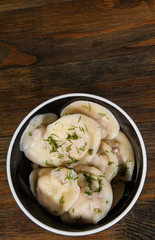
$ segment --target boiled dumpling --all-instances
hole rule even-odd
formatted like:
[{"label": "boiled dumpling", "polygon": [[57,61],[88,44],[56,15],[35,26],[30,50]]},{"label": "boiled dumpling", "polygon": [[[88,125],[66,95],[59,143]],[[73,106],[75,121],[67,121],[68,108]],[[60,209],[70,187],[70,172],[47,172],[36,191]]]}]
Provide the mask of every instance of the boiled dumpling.
[{"label": "boiled dumpling", "polygon": [[101,139],[101,131],[96,121],[88,117],[81,114],[72,114],[74,115],[69,115],[59,118],[56,122],[49,125],[48,126],[44,136],[44,139],[48,153],[47,162],[46,160],[45,165],[50,164],[57,166],[64,165],[69,168],[72,168],[80,164],[84,164],[88,162],[93,158],[97,151],[99,147]]},{"label": "boiled dumpling", "polygon": [[60,167],[58,168],[46,168],[33,170],[30,176],[30,183],[31,189],[33,193],[37,199],[40,204],[41,205],[46,208],[49,212],[56,216],[60,215],[69,209],[77,199],[79,195],[80,191],[80,189],[77,183],[77,175],[75,171],[71,169],[68,169],[64,167]]},{"label": "boiled dumpling", "polygon": [[97,121],[102,131],[102,139],[106,138],[107,139],[112,139],[116,137],[119,131],[119,126],[118,122],[112,113],[106,108],[96,103],[95,103],[88,101],[75,101],[67,106],[62,110],[61,115],[62,116],[70,114],[80,113],[90,117]]},{"label": "boiled dumpling", "polygon": [[89,165],[93,166],[99,169],[104,175],[107,179],[109,181],[110,181],[117,175],[118,171],[118,160],[117,156],[110,146],[106,143],[103,140],[100,145],[100,147],[98,152],[95,156],[90,162]]},{"label": "boiled dumpling", "polygon": [[46,129],[47,125],[57,120],[58,117],[55,114],[51,113],[48,113],[44,114],[40,114],[35,116],[30,122],[23,133],[20,143],[20,150],[24,152],[26,157],[33,162],[40,165],[44,166],[44,164],[43,162],[47,159],[48,153],[45,147],[44,136]]},{"label": "boiled dumpling", "polygon": [[61,215],[61,218],[63,222],[76,224],[85,224],[83,223],[95,224],[107,215],[111,207],[113,199],[113,195],[110,183],[106,179],[103,175],[101,171],[94,167],[84,166],[86,167],[81,168],[79,173],[78,174],[78,183],[80,187],[80,194],[78,198],[71,207],[68,211]]},{"label": "boiled dumpling", "polygon": [[118,158],[118,177],[123,181],[131,181],[133,173],[135,162],[134,158],[134,154],[132,146],[126,135],[121,131],[120,131],[116,138],[112,140],[107,141],[107,142],[111,147],[116,154]]}]

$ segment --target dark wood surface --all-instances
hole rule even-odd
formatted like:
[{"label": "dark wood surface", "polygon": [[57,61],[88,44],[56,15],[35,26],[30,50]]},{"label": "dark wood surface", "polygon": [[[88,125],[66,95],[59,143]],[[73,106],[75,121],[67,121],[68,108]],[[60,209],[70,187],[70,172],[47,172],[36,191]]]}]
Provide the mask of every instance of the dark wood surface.
[{"label": "dark wood surface", "polygon": [[148,160],[148,171],[145,186],[139,199],[131,211],[118,223],[109,229],[94,235],[75,238],[79,239],[134,239],[155,239],[155,140],[155,22],[155,0],[51,0],[0,0],[0,124],[1,128],[0,133],[0,226],[0,240],[25,240],[29,239],[40,240],[45,239],[61,240],[74,239],[70,237],[60,236],[42,229],[29,220],[18,207],[11,193],[7,182],[6,171],[6,156],[9,143],[14,132],[21,121],[32,109],[45,100],[61,94],[75,92],[83,92],[96,94],[113,101],[125,110],[135,121],[141,132],[146,145]]}]

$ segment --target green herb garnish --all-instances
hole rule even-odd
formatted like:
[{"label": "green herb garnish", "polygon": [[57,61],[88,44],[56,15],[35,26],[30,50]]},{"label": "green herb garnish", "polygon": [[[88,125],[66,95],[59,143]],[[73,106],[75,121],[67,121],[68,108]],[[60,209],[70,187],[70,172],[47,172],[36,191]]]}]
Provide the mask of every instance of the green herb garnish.
[{"label": "green herb garnish", "polygon": [[60,166],[56,168],[55,171],[56,172],[60,171],[63,167],[64,166]]},{"label": "green herb garnish", "polygon": [[88,182],[88,187],[91,188],[89,189],[93,191],[92,187],[93,181],[96,181],[96,179],[92,177],[91,173],[89,176],[85,171],[83,174],[85,176],[86,180],[87,184]]},{"label": "green herb garnish", "polygon": [[45,160],[43,163],[47,166],[51,167],[55,167],[55,165],[51,163],[48,162],[48,160]]},{"label": "green herb garnish", "polygon": [[91,112],[91,105],[92,104],[88,103],[88,106],[81,106],[87,109]]},{"label": "green herb garnish", "polygon": [[106,115],[107,114],[99,113],[97,114],[101,117],[105,117]]},{"label": "green herb garnish", "polygon": [[93,192],[86,191],[85,192],[89,197],[92,193]]},{"label": "green herb garnish", "polygon": [[28,135],[31,136],[32,136],[32,132],[29,131]]},{"label": "green herb garnish", "polygon": [[85,150],[85,148],[87,144],[87,142],[84,144],[85,145],[79,148],[76,147],[76,149],[79,155],[81,154],[80,151],[84,152]]},{"label": "green herb garnish", "polygon": [[98,179],[98,184],[99,186],[97,190],[94,191],[96,192],[100,192],[102,190],[102,186],[103,184],[101,179]]},{"label": "green herb garnish", "polygon": [[79,127],[75,126],[72,125],[71,128],[67,129],[70,130],[74,130]]},{"label": "green herb garnish", "polygon": [[79,177],[74,177],[74,175],[71,169],[66,176],[65,180],[68,179],[71,183],[71,180],[75,180],[74,181]]},{"label": "green herb garnish", "polygon": [[94,208],[94,212],[101,213],[103,212],[98,208]]},{"label": "green herb garnish", "polygon": [[46,141],[49,143],[50,147],[51,148],[50,153],[52,152],[56,152],[58,148],[62,146],[63,145],[59,145],[58,143],[59,141],[54,139],[53,136],[59,137],[57,135],[53,134],[52,134],[46,139],[43,140]]},{"label": "green herb garnish", "polygon": [[111,165],[115,163],[113,161],[109,161],[108,164],[109,167]]},{"label": "green herb garnish", "polygon": [[66,147],[66,152],[70,152],[71,150],[72,143],[71,145],[70,143],[70,145]]},{"label": "green herb garnish", "polygon": [[83,132],[85,135],[85,131],[83,127],[79,126],[79,130]]},{"label": "green herb garnish", "polygon": [[[103,184],[101,179],[97,179],[93,178],[91,174],[88,175],[85,171],[83,174],[85,176],[86,180],[87,183],[89,188],[90,188],[90,190],[94,192],[98,192],[99,193],[102,189]],[[94,181],[98,181],[98,188],[95,190],[92,188],[93,182]]]},{"label": "green herb garnish", "polygon": [[81,119],[81,116],[80,116],[77,123],[79,123]]},{"label": "green herb garnish", "polygon": [[64,154],[59,153],[58,156],[59,159],[63,159],[64,155]]},{"label": "green herb garnish", "polygon": [[101,117],[106,117],[109,121],[109,119],[106,114],[100,113],[97,114]]},{"label": "green herb garnish", "polygon": [[91,155],[93,154],[93,149],[91,147],[88,151],[88,154]]},{"label": "green herb garnish", "polygon": [[68,157],[71,161],[67,163],[69,166],[74,163],[78,162],[80,160],[78,160],[74,158],[69,155],[67,155]]},{"label": "green herb garnish", "polygon": [[125,177],[126,174],[129,168],[128,169],[127,163],[123,163],[118,165],[119,169],[119,176]]},{"label": "green herb garnish", "polygon": [[68,134],[67,138],[65,139],[71,142],[71,140],[76,140],[82,137],[77,136],[76,132],[75,132],[71,135],[72,134]]},{"label": "green herb garnish", "polygon": [[107,150],[105,150],[106,153],[111,153]]},{"label": "green herb garnish", "polygon": [[86,130],[88,133],[88,129],[86,125],[84,124]]},{"label": "green herb garnish", "polygon": [[62,204],[64,203],[64,196],[63,196],[59,199],[59,203]]}]

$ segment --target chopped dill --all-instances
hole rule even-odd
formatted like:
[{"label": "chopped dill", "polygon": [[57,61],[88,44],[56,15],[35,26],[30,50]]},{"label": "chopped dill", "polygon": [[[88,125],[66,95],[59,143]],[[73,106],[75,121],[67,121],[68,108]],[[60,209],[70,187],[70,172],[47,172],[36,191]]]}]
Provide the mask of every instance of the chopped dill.
[{"label": "chopped dill", "polygon": [[91,105],[92,104],[88,103],[88,106],[81,106],[87,109],[91,112]]},{"label": "chopped dill", "polygon": [[79,130],[83,132],[85,135],[85,131],[83,127],[79,126]]},{"label": "chopped dill", "polygon": [[46,141],[49,143],[50,147],[51,148],[50,153],[52,152],[56,152],[58,148],[62,146],[63,145],[59,145],[57,140],[54,139],[53,136],[59,137],[57,135],[53,134],[52,134],[46,139],[43,140]]},{"label": "chopped dill", "polygon": [[93,154],[93,149],[91,147],[88,151],[88,154],[91,155]]},{"label": "chopped dill", "polygon": [[65,179],[66,180],[67,178],[70,182],[71,184],[71,180],[75,180],[73,181],[77,180],[78,177],[74,177],[73,171],[71,169],[66,176]]},{"label": "chopped dill", "polygon": [[[88,175],[85,171],[83,174],[85,176],[86,180],[87,183],[89,188],[90,188],[90,190],[94,192],[98,192],[98,193],[102,190],[102,186],[103,184],[101,179],[97,179],[93,178],[91,174]],[[98,181],[98,188],[95,190],[92,188],[93,182],[94,181]]]},{"label": "chopped dill", "polygon": [[75,126],[72,125],[71,128],[67,129],[70,130],[74,130],[79,127]]},{"label": "chopped dill", "polygon": [[111,153],[107,150],[105,150],[106,153]]},{"label": "chopped dill", "polygon": [[107,114],[99,113],[97,114],[101,117],[105,117],[106,115]]},{"label": "chopped dill", "polygon": [[56,168],[55,171],[56,172],[60,171],[63,167],[64,166],[60,166]]},{"label": "chopped dill", "polygon": [[125,177],[126,174],[129,168],[128,167],[126,162],[118,165],[119,169],[119,176]]},{"label": "chopped dill", "polygon": [[96,181],[96,179],[92,177],[91,173],[89,176],[85,171],[83,174],[85,176],[86,180],[87,184],[88,182],[88,186],[92,191],[92,187],[93,181]]},{"label": "chopped dill", "polygon": [[109,119],[106,114],[100,113],[97,114],[101,117],[106,117],[109,121]]},{"label": "chopped dill", "polygon": [[101,179],[98,179],[98,184],[99,186],[97,190],[94,191],[96,192],[100,192],[102,189],[103,184]]},{"label": "chopped dill", "polygon": [[86,191],[85,192],[89,197],[92,193],[93,192]]},{"label": "chopped dill", "polygon": [[85,123],[84,125],[86,130],[88,133],[88,129]]},{"label": "chopped dill", "polygon": [[78,137],[75,131],[72,135],[70,134],[69,133],[66,139],[67,140],[71,142],[71,140],[76,140],[80,138],[79,135]]},{"label": "chopped dill", "polygon": [[32,136],[32,132],[29,131],[28,135],[31,136]]},{"label": "chopped dill", "polygon": [[78,160],[74,158],[69,155],[67,155],[68,157],[71,161],[67,163],[69,166],[74,163],[78,162],[80,160]]},{"label": "chopped dill", "polygon": [[64,203],[64,196],[63,196],[59,199],[59,203],[62,204]]},{"label": "chopped dill", "polygon": [[59,153],[58,157],[59,159],[63,159],[64,155],[64,154]]},{"label": "chopped dill", "polygon": [[111,153],[115,154],[116,153],[112,150],[111,149]]},{"label": "chopped dill", "polygon": [[109,167],[111,165],[115,163],[113,161],[109,161],[108,164]]},{"label": "chopped dill", "polygon": [[77,123],[79,123],[81,119],[81,116],[80,116]]},{"label": "chopped dill", "polygon": [[[82,154],[80,153],[86,151],[85,150],[85,148],[87,144],[87,141],[82,147],[78,148],[76,146],[76,149],[79,155]],[[82,152],[80,152],[80,151],[81,151]]]},{"label": "chopped dill", "polygon": [[103,212],[98,208],[94,208],[94,212],[101,213]]},{"label": "chopped dill", "polygon": [[71,150],[71,148],[72,144],[68,145],[66,148],[66,152],[70,152]]},{"label": "chopped dill", "polygon": [[55,165],[51,163],[48,162],[48,160],[46,160],[42,162],[47,166],[51,167],[55,167]]}]

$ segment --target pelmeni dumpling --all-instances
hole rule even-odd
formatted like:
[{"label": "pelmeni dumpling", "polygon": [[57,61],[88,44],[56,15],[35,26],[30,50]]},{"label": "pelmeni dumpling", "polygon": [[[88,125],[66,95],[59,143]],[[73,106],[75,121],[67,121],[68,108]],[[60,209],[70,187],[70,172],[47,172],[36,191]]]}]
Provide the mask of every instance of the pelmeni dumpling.
[{"label": "pelmeni dumpling", "polygon": [[126,135],[121,131],[120,131],[116,138],[112,140],[107,141],[107,142],[111,147],[116,154],[118,158],[118,177],[123,181],[131,181],[133,173],[135,162],[134,158],[134,154],[132,146]]},{"label": "pelmeni dumpling", "polygon": [[97,122],[90,118],[81,114],[75,114],[71,115],[68,115],[60,118],[55,122],[49,125],[48,126],[44,136],[44,140],[46,145],[46,149],[48,150],[48,156],[45,162],[45,165],[51,165],[57,166],[64,165],[69,168],[72,168],[80,164],[84,164],[88,162],[93,158],[97,151],[99,147],[101,139],[101,131]]},{"label": "pelmeni dumpling", "polygon": [[61,115],[62,116],[70,114],[80,113],[90,117],[97,121],[100,127],[101,127],[102,139],[106,138],[107,139],[112,139],[116,137],[119,131],[119,127],[120,129],[118,122],[112,113],[106,108],[96,103],[95,103],[88,101],[75,101],[67,106],[62,110]]},{"label": "pelmeni dumpling", "polygon": [[106,143],[103,141],[101,141],[100,147],[98,152],[95,156],[90,162],[89,165],[93,166],[99,169],[104,175],[108,181],[110,181],[117,175],[118,171],[118,160],[117,156],[110,146]]},{"label": "pelmeni dumpling", "polygon": [[31,120],[22,135],[20,143],[20,150],[24,152],[26,157],[33,162],[42,166],[44,166],[43,160],[44,162],[47,158],[48,153],[45,148],[45,144],[44,140],[43,140],[47,125],[57,120],[58,118],[55,114],[51,113],[47,113],[45,114],[41,114],[37,115],[33,118]]},{"label": "pelmeni dumpling", "polygon": [[81,168],[80,172],[78,174],[78,183],[80,187],[80,194],[78,198],[71,207],[68,211],[61,215],[61,218],[63,222],[76,224],[85,224],[83,223],[95,224],[107,215],[111,207],[113,199],[113,195],[110,183],[107,180],[103,175],[101,171],[94,167],[84,166],[86,167]]},{"label": "pelmeni dumpling", "polygon": [[79,197],[80,189],[77,183],[77,175],[75,171],[71,169],[68,169],[64,167],[61,167],[57,168],[46,168],[33,170],[30,176],[30,183],[31,189],[33,193],[37,199],[40,204],[41,205],[46,208],[49,212],[56,216],[60,215],[69,209],[77,199]]}]

